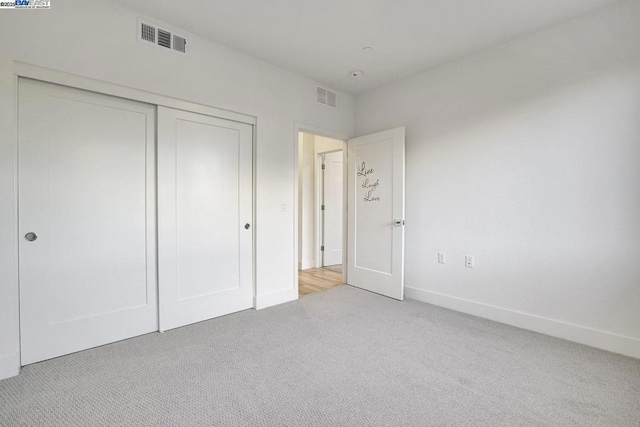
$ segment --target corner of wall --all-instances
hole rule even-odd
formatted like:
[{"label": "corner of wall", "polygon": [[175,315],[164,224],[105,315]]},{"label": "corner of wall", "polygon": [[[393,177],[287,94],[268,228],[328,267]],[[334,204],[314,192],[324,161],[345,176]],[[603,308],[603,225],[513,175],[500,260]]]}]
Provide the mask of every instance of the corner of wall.
[{"label": "corner of wall", "polygon": [[20,373],[20,356],[18,352],[10,354],[4,355],[0,355],[0,380],[16,376]]}]

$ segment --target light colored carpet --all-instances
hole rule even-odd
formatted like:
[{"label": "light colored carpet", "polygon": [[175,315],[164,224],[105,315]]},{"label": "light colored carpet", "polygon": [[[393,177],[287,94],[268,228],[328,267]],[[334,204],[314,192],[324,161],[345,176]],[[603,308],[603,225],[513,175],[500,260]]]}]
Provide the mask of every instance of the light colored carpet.
[{"label": "light colored carpet", "polygon": [[251,310],[160,334],[152,334],[25,367],[20,376],[0,382],[0,426],[90,425],[353,426],[391,425],[402,426],[640,426],[640,361],[413,301],[398,302],[344,285],[295,302],[255,312]]}]

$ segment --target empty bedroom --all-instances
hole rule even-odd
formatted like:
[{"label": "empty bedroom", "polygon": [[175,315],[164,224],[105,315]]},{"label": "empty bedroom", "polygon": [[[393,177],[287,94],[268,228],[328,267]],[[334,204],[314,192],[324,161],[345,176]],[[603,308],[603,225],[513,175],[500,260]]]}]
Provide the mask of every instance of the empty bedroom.
[{"label": "empty bedroom", "polygon": [[484,0],[317,1],[17,0],[0,4],[0,426],[297,426],[640,427],[640,104],[640,0]]}]

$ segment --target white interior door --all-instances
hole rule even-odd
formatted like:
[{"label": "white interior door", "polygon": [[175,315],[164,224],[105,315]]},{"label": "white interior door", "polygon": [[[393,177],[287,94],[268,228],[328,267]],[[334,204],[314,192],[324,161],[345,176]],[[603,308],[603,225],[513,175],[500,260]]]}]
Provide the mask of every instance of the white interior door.
[{"label": "white interior door", "polygon": [[157,330],[155,187],[155,106],[36,81],[19,79],[19,252],[21,361],[24,365]]},{"label": "white interior door", "polygon": [[342,264],[343,228],[343,151],[328,153],[323,155],[323,202],[324,206],[323,215],[323,266],[329,266]]},{"label": "white interior door", "polygon": [[236,122],[158,106],[158,186],[160,329],[166,330],[253,307],[253,298],[252,163],[252,126]]},{"label": "white interior door", "polygon": [[405,161],[404,154],[405,140],[404,127],[348,140],[348,254],[347,279],[349,284],[361,288],[397,299],[403,300],[404,264],[404,189]]}]

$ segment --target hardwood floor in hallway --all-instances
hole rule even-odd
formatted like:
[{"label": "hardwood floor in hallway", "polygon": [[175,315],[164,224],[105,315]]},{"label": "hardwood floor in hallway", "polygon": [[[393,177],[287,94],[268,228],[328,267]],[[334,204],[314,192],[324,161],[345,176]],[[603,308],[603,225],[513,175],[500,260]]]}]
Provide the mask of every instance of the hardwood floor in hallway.
[{"label": "hardwood floor in hallway", "polygon": [[318,292],[324,291],[343,284],[342,273],[333,265],[332,268],[314,268],[303,270],[299,270],[299,297]]}]

